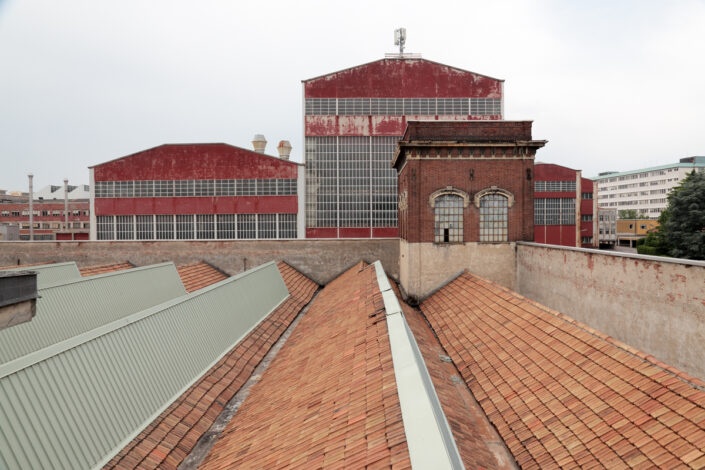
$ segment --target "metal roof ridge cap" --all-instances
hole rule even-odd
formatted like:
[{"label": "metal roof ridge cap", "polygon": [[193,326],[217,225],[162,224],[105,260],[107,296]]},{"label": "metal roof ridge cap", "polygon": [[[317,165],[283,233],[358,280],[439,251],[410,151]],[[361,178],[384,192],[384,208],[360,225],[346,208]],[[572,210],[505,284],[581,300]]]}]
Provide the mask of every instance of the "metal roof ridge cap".
[{"label": "metal roof ridge cap", "polygon": [[287,290],[287,295],[263,317],[248,330],[244,333],[231,345],[227,348],[210,364],[205,368],[201,374],[197,376],[180,390],[159,409],[156,411],[129,436],[111,450],[93,468],[97,469],[101,468],[105,465],[147,427],[151,423],[156,419],[174,402],[192,386],[200,380],[204,374],[214,367],[220,360],[234,348],[267,318],[286,301],[292,296]]},{"label": "metal roof ridge cap", "polygon": [[[140,311],[59,342],[17,358],[4,364],[0,364],[0,379],[76,347],[107,334],[165,310],[173,306],[191,299],[257,271],[275,263],[272,261],[247,271],[223,280],[194,292],[183,295]],[[287,289],[287,299],[289,294]]]},{"label": "metal roof ridge cap", "polygon": [[173,265],[176,270],[175,264],[171,261],[160,263],[144,266],[135,267],[127,269],[79,277],[81,278],[58,281],[52,284],[49,284],[38,289],[41,290],[58,287],[65,285],[97,279],[117,275],[123,275],[132,272],[160,268],[169,265]]},{"label": "metal roof ridge cap", "polygon": [[[419,348],[402,312],[400,304],[387,278],[380,261],[374,262],[379,288],[382,293],[385,305],[388,333],[398,395],[412,468],[465,469],[450,427],[442,408]],[[389,314],[391,310],[399,315]]]}]

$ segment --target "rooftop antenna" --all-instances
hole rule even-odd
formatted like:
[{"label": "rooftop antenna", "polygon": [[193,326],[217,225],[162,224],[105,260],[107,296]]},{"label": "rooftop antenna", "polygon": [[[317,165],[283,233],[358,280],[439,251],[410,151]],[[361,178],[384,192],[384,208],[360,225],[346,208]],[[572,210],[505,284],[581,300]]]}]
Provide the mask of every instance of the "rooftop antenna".
[{"label": "rooftop antenna", "polygon": [[395,30],[395,45],[399,46],[400,55],[402,55],[404,51],[405,42],[406,38],[406,29],[404,28],[399,28]]}]

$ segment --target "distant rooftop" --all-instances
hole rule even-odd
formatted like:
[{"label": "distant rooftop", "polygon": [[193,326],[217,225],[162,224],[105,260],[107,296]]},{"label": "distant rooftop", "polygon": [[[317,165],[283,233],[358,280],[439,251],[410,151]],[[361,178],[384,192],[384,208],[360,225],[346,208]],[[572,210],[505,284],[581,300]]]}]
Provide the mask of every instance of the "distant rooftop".
[{"label": "distant rooftop", "polygon": [[694,156],[682,158],[679,162],[670,164],[644,168],[620,172],[616,171],[608,171],[599,173],[597,177],[592,177],[593,180],[600,180],[608,178],[616,177],[651,171],[654,171],[673,168],[701,168],[705,167],[705,156]]}]

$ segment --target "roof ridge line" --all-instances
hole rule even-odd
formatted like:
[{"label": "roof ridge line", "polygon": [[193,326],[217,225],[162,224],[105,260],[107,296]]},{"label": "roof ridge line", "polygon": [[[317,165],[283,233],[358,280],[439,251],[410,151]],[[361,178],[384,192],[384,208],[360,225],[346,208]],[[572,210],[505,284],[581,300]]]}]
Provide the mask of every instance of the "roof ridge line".
[{"label": "roof ridge line", "polygon": [[[701,391],[705,392],[705,381],[691,375],[673,366],[668,365],[657,359],[652,355],[645,352],[591,327],[590,326],[556,310],[550,308],[496,283],[477,275],[467,272],[468,275],[486,283],[490,283],[500,289],[521,300],[525,301],[535,307],[565,322],[573,325],[585,332],[595,337],[603,340],[630,355],[638,358],[658,368],[679,380]],[[689,397],[683,397],[692,402]],[[636,373],[643,374],[633,369]]]},{"label": "roof ridge line", "polygon": [[[127,269],[86,276],[81,276],[80,278],[60,281],[44,286],[37,290],[42,290],[59,287],[75,283],[82,282],[91,281],[96,279],[118,275],[123,275],[129,272],[132,272],[160,268],[169,265],[174,265],[172,261],[143,266],[137,266]],[[116,264],[124,264],[122,263],[113,263]],[[104,266],[110,266],[109,265],[102,265]]]},{"label": "roof ridge line", "polygon": [[[252,274],[275,263],[269,262],[205,287],[194,292],[185,294],[175,298],[97,327],[93,329],[17,358],[0,365],[0,379],[65,352],[93,340],[152,316],[179,304],[204,294],[227,283],[230,283]],[[287,298],[291,295],[287,294]]]},{"label": "roof ridge line", "polygon": [[382,294],[386,313],[386,321],[398,395],[410,459],[412,467],[421,468],[432,468],[465,469],[464,465],[447,419],[441,405],[419,348],[405,318],[399,302],[384,271],[381,263],[378,259],[373,264],[376,274],[379,289]]}]

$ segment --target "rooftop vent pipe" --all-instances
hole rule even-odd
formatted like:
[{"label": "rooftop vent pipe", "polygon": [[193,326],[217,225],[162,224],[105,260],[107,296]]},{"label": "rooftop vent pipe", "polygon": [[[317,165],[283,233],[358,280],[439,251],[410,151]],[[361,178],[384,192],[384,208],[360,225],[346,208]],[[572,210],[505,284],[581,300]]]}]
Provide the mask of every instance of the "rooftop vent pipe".
[{"label": "rooftop vent pipe", "polygon": [[267,142],[263,134],[255,134],[255,135],[252,141],[252,144],[255,152],[263,154],[265,153],[265,150]]},{"label": "rooftop vent pipe", "polygon": [[281,140],[283,141],[280,141],[277,148],[280,158],[284,160],[289,160],[292,147],[290,142],[286,140]]}]

